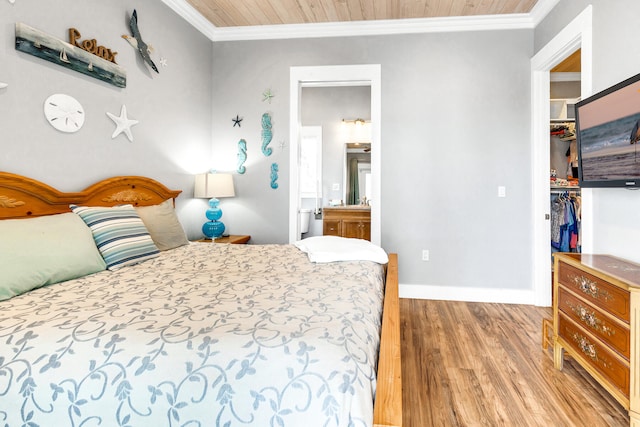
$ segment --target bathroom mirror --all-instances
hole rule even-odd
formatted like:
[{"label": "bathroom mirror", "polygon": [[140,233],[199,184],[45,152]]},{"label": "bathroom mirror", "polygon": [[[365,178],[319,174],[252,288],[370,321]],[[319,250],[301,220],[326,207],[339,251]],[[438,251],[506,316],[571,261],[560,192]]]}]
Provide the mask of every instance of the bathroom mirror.
[{"label": "bathroom mirror", "polygon": [[371,143],[345,143],[345,151],[343,172],[344,182],[344,200],[346,205],[352,205],[367,204],[371,197]]}]

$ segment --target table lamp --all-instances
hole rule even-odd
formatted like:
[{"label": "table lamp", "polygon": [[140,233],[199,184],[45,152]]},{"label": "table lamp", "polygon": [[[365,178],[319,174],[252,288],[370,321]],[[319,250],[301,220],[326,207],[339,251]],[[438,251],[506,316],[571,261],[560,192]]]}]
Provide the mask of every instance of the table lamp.
[{"label": "table lamp", "polygon": [[222,211],[219,207],[220,202],[217,198],[228,197],[234,197],[235,195],[232,175],[227,173],[205,173],[203,174],[197,174],[195,178],[194,195],[195,198],[209,198],[209,207],[206,212],[206,216],[209,221],[203,224],[202,231],[207,238],[215,239],[223,235],[226,226],[219,220],[222,215]]}]

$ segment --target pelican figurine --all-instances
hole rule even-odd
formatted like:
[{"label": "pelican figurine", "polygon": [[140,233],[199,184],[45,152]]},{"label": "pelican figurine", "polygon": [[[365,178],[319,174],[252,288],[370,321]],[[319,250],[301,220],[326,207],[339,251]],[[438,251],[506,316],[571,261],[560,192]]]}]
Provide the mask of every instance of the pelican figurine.
[{"label": "pelican figurine", "polygon": [[133,48],[137,49],[144,61],[157,73],[159,73],[158,69],[152,60],[150,56],[151,50],[150,46],[143,41],[138,28],[137,19],[137,13],[135,9],[134,10],[130,20],[130,29],[133,36],[121,35]]}]

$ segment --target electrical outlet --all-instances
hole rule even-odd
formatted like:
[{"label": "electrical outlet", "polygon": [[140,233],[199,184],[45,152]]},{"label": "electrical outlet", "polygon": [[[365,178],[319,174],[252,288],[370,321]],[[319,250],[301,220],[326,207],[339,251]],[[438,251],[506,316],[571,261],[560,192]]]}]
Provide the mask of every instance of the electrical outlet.
[{"label": "electrical outlet", "polygon": [[422,252],[422,260],[425,261],[429,261],[429,250],[423,249]]}]

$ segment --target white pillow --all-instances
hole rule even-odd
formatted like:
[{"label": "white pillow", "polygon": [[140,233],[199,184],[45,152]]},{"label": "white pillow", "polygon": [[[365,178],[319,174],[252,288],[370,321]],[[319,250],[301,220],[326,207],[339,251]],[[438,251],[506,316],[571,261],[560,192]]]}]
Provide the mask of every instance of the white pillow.
[{"label": "white pillow", "polygon": [[135,207],[136,211],[145,225],[152,239],[160,251],[172,249],[189,243],[183,228],[176,215],[172,199],[169,199],[159,204],[153,206]]},{"label": "white pillow", "polygon": [[381,248],[366,240],[333,236],[315,236],[295,242],[294,245],[307,254],[311,262],[324,263],[338,261],[349,261],[360,260],[371,261],[383,264],[388,263],[388,257],[385,251]]},{"label": "white pillow", "polygon": [[9,219],[0,221],[0,300],[4,300],[39,287],[83,276],[104,270],[106,266],[94,242],[91,231],[79,217],[72,213],[22,219]]}]

